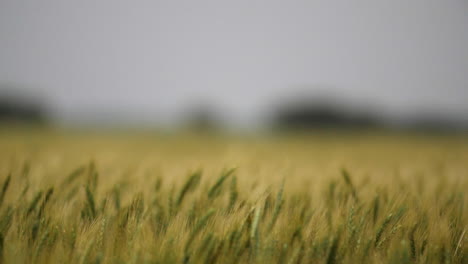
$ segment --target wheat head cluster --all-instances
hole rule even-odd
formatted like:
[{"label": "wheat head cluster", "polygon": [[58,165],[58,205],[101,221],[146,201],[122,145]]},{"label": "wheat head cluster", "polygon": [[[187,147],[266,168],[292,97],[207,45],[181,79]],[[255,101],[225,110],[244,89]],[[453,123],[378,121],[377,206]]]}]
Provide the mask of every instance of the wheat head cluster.
[{"label": "wheat head cluster", "polygon": [[31,132],[3,132],[0,136],[0,263],[325,263],[468,263],[467,229],[468,225],[468,141],[463,137],[367,134],[274,136],[266,137],[228,137],[218,136],[146,134],[130,135],[125,134],[109,135],[97,133]]}]

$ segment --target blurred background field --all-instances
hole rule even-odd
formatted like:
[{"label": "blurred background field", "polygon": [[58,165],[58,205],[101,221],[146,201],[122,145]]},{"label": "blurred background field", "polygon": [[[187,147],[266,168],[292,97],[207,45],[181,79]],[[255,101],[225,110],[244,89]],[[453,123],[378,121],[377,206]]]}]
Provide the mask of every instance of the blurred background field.
[{"label": "blurred background field", "polygon": [[393,0],[386,3],[373,1],[244,1],[226,2],[206,0],[194,1],[19,1],[1,0],[0,9],[0,263],[461,263],[467,263],[468,115],[468,5],[466,1]]},{"label": "blurred background field", "polygon": [[402,134],[383,132],[320,132],[300,134],[274,134],[258,136],[241,136],[192,133],[168,134],[149,132],[103,132],[51,130],[32,127],[2,130],[0,140],[0,171],[2,186],[0,209],[0,250],[3,263],[296,263],[465,263],[467,256],[466,229],[467,225],[468,143],[465,136]]}]

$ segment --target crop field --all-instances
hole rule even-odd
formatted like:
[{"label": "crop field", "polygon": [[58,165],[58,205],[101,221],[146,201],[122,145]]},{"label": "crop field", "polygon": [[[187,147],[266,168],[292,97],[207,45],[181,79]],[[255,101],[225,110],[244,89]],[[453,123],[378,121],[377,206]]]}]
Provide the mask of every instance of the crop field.
[{"label": "crop field", "polygon": [[0,133],[0,263],[324,263],[468,263],[468,136],[434,136],[376,133],[318,133],[311,135],[291,135],[255,137],[236,137],[213,135],[131,133],[72,132],[17,129],[3,129]]}]

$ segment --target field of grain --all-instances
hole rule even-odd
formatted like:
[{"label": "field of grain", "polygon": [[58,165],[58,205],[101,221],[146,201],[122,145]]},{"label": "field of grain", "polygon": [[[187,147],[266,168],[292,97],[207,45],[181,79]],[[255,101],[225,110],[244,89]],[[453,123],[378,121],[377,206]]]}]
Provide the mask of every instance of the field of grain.
[{"label": "field of grain", "polygon": [[89,133],[4,129],[0,134],[0,263],[327,263],[468,263],[468,202],[466,194],[468,187],[468,139],[463,136],[392,135],[380,133],[321,134],[288,136],[238,137],[200,135],[128,134]]}]

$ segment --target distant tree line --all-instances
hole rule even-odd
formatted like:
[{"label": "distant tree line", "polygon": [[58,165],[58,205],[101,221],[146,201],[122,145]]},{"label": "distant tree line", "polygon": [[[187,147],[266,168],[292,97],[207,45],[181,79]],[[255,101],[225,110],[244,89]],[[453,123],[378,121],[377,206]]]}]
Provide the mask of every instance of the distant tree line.
[{"label": "distant tree line", "polygon": [[37,102],[28,101],[23,98],[19,98],[12,96],[0,95],[0,122],[11,122],[46,123],[46,117],[45,112],[42,105]]},{"label": "distant tree line", "polygon": [[359,112],[355,111],[347,111],[341,105],[328,103],[318,103],[314,101],[303,101],[299,102],[285,104],[277,108],[273,116],[273,128],[281,130],[303,130],[326,129],[365,129],[376,128],[388,130],[393,130],[419,132],[440,133],[463,132],[468,130],[466,124],[464,127],[463,122],[452,119],[439,117],[432,114],[421,114],[404,121],[389,124],[387,120],[380,118],[370,111]]},{"label": "distant tree line", "polygon": [[301,104],[294,104],[286,105],[276,110],[273,119],[273,124],[276,129],[308,129],[331,128],[369,128],[381,126],[380,120],[368,114],[360,114],[347,112],[333,105],[323,105],[310,103],[308,104],[305,103]]}]

